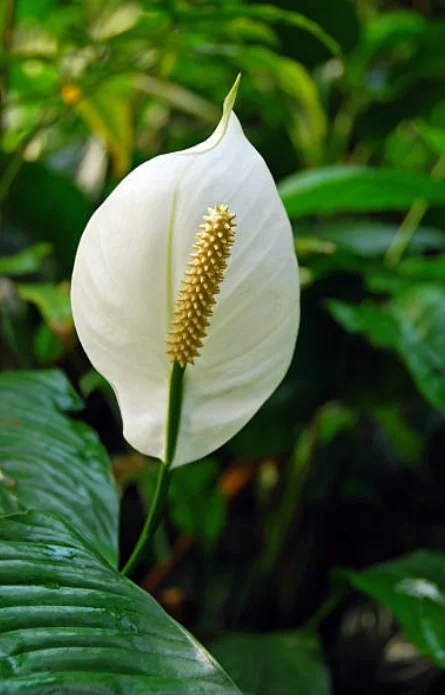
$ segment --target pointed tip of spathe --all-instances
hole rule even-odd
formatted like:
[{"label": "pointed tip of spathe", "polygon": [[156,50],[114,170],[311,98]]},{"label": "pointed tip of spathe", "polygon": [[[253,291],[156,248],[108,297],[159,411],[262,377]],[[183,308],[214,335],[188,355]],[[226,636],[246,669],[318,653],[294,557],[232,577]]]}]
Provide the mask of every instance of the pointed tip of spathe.
[{"label": "pointed tip of spathe", "polygon": [[213,134],[205,141],[199,145],[182,152],[182,154],[199,153],[204,153],[218,146],[225,136],[231,119],[232,113],[235,121],[239,124],[233,111],[234,106],[241,77],[241,73],[239,73],[231,89],[224,100],[222,116]]},{"label": "pointed tip of spathe", "polygon": [[237,76],[237,77],[232,87],[226,97],[224,101],[223,108],[223,117],[228,114],[232,111],[235,104],[236,99],[239,86],[242,75],[241,71]]}]

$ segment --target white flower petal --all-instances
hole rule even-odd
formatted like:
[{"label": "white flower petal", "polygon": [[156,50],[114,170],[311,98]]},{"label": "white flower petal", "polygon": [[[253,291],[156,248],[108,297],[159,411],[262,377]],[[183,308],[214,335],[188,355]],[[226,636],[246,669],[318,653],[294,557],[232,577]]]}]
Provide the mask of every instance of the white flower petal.
[{"label": "white flower petal", "polygon": [[136,169],[121,183],[93,216],[82,238],[75,263],[72,286],[73,313],[79,337],[94,366],[113,384],[121,409],[125,438],[139,451],[163,459],[165,447],[165,433],[171,363],[166,353],[166,338],[174,304],[203,215],[216,204],[229,204],[238,224],[235,241],[201,353],[194,365],[187,365],[184,381],[184,399],[174,466],[205,456],[233,436],[253,415],[275,389],[289,367],[299,324],[298,275],[290,224],[266,164],[245,137],[233,112],[205,143],[185,151],[156,158]]}]

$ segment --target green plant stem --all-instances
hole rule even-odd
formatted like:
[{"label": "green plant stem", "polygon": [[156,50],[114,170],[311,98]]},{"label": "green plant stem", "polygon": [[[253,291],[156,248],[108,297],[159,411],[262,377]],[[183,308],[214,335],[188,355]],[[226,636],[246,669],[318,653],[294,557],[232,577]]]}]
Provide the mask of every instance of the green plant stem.
[{"label": "green plant stem", "polygon": [[[424,199],[419,199],[414,201],[402,222],[391,244],[386,252],[384,259],[385,264],[389,267],[393,267],[397,266],[406,250],[423,218],[429,207],[428,203]],[[432,178],[439,180],[445,178],[445,156],[441,156],[437,162],[431,173]]]},{"label": "green plant stem", "polygon": [[182,406],[183,392],[183,380],[185,368],[181,367],[179,363],[175,361],[173,365],[170,382],[169,399],[166,433],[166,448],[164,465],[168,468],[170,467],[175,455],[177,441],[179,429]]},{"label": "green plant stem", "polygon": [[166,441],[165,462],[160,462],[154,495],[146,521],[138,540],[129,559],[122,570],[123,575],[128,575],[137,567],[144,555],[147,546],[160,521],[166,502],[170,479],[170,468],[175,454],[179,430],[183,395],[183,380],[185,368],[181,367],[178,362],[174,362],[170,379],[169,397],[166,432]]},{"label": "green plant stem", "polygon": [[154,496],[151,503],[150,510],[141,533],[130,557],[122,570],[122,574],[129,575],[137,566],[140,562],[142,558],[148,543],[159,522],[162,510],[164,506],[169,486],[170,471],[164,463],[160,461]]}]

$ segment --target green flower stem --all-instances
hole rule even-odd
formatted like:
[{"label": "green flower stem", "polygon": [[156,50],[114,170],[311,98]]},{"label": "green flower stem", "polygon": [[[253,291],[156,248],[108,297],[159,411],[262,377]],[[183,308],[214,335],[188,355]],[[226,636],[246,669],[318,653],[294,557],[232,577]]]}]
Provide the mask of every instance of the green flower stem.
[{"label": "green flower stem", "polygon": [[175,454],[180,423],[183,395],[183,380],[185,368],[181,367],[178,362],[174,361],[170,381],[169,398],[166,435],[166,444],[165,461],[160,463],[157,478],[155,491],[148,516],[138,540],[129,559],[122,570],[122,574],[128,575],[138,566],[145,552],[147,546],[160,521],[166,502],[170,479],[170,467]]},{"label": "green flower stem", "polygon": [[185,367],[181,367],[179,363],[175,361],[173,365],[170,382],[169,401],[166,434],[166,440],[165,467],[170,468],[172,462],[175,454],[179,429],[183,396],[183,379],[185,371]]},{"label": "green flower stem", "polygon": [[[389,267],[393,267],[397,266],[406,250],[411,240],[429,207],[428,203],[424,199],[419,199],[414,201],[408,212],[402,222],[392,242],[385,255],[384,262]],[[441,156],[430,174],[436,180],[442,180],[445,176],[445,156]]]}]

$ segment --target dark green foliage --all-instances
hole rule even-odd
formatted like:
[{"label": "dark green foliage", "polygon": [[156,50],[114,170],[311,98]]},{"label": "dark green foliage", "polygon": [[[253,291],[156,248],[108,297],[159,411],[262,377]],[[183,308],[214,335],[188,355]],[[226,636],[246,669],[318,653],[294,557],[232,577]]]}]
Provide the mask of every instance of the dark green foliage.
[{"label": "dark green foliage", "polygon": [[5,373],[0,378],[0,604],[0,684],[3,693],[88,693],[203,693],[240,693],[229,678],[193,638],[165,614],[155,601],[115,570],[118,519],[117,494],[108,457],[90,428],[61,414],[58,409],[77,410],[83,405],[60,371]]},{"label": "dark green foliage", "polygon": [[443,184],[432,180],[398,171],[345,166],[300,173],[288,178],[281,183],[279,189],[290,218],[297,218],[305,215],[321,213],[367,212],[393,210],[406,210],[417,198],[422,198],[432,205],[445,205],[443,193]]},{"label": "dark green foliage", "polygon": [[[2,0],[0,14],[0,693],[167,695],[244,692],[250,695],[440,695],[444,692],[445,512],[445,7],[442,0],[274,0],[170,0]],[[91,214],[130,169],[153,156],[192,146],[206,138],[218,121],[221,105],[239,70],[243,73],[235,109],[247,135],[269,165],[292,223],[302,279],[302,325],[294,358],[283,384],[241,432],[211,457],[172,472],[166,514],[130,582],[118,573],[118,557],[129,558],[153,498],[157,464],[127,449],[112,387],[91,368],[76,339],[69,301],[69,282],[78,241]],[[228,674],[147,593],[210,647]]]},{"label": "dark green foliage", "polygon": [[441,553],[423,551],[380,565],[375,566],[361,573],[351,572],[346,575],[352,586],[362,592],[367,594],[388,607],[400,623],[407,636],[411,638],[422,653],[435,661],[441,666],[445,668],[445,622],[444,618],[445,604],[444,600],[445,584],[445,555]]},{"label": "dark green foliage", "polygon": [[118,496],[111,477],[110,461],[95,433],[81,422],[70,420],[62,411],[78,410],[82,404],[65,377],[59,371],[37,372],[6,372],[0,375],[0,510],[3,514],[29,509],[39,509],[57,514],[75,526],[110,563],[117,566]]},{"label": "dark green foliage", "polygon": [[86,542],[59,517],[36,512],[7,516],[1,521],[0,562],[0,592],[2,611],[0,622],[0,642],[1,646],[0,673],[2,692],[6,694],[21,693],[125,693],[129,695],[182,693],[189,695],[235,695],[240,692],[211,658],[186,631],[169,618],[152,598],[118,573]]},{"label": "dark green foliage", "polygon": [[320,667],[320,648],[316,636],[310,633],[290,631],[268,635],[242,634],[228,635],[219,639],[212,644],[212,650],[222,664],[232,675],[245,693],[254,693],[258,695],[288,695],[293,692],[303,695],[328,695],[330,691],[329,675],[326,670]]}]

